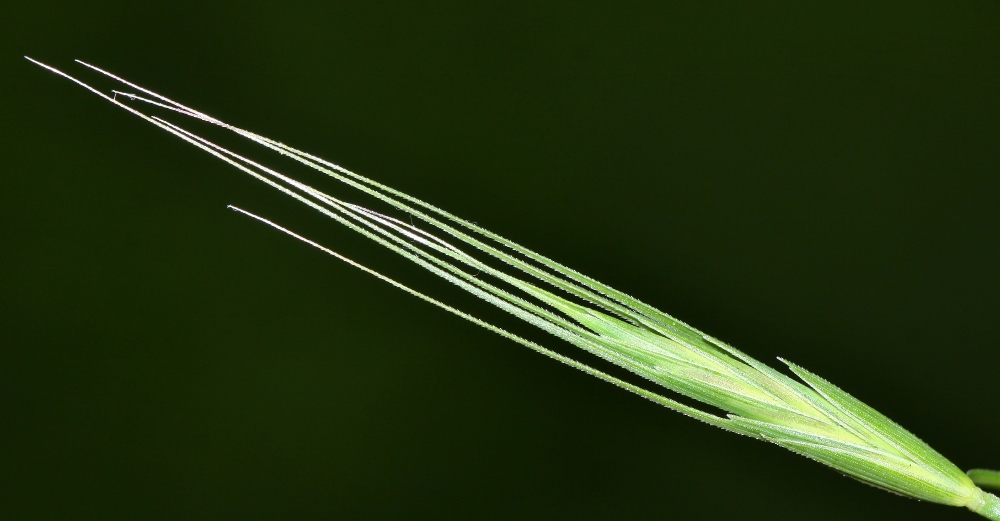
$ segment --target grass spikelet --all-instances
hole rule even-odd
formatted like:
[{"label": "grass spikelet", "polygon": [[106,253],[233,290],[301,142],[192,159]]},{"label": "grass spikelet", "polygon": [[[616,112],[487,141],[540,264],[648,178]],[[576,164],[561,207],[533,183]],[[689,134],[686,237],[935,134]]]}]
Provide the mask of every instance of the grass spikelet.
[{"label": "grass spikelet", "polygon": [[[706,406],[694,407],[621,379],[528,340],[410,288],[264,218],[238,208],[230,208],[330,254],[428,302],[538,352],[688,416],[729,431],[767,441],[824,464],[865,483],[912,498],[969,509],[989,519],[1000,520],[1000,499],[976,486],[1000,486],[996,471],[974,470],[967,474],[908,431],[827,381],[794,364],[783,361],[798,380],[773,369],[742,352],[630,296],[452,214],[303,151],[225,123],[87,64],[83,65],[135,90],[136,94],[114,91],[111,96],[44,64],[31,60],[218,158],[485,301],[581,349],[625,369],[662,389]],[[125,100],[163,109],[215,125],[320,172],[421,221],[419,226],[332,196],[213,143],[177,125],[126,104]]]}]

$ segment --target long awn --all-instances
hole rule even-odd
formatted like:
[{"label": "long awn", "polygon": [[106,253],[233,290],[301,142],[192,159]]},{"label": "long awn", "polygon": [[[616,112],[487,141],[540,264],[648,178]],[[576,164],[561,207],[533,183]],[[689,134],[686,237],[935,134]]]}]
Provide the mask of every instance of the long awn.
[{"label": "long awn", "polygon": [[[909,497],[968,509],[989,519],[1000,520],[1000,498],[979,487],[1000,488],[1000,472],[974,468],[967,474],[902,427],[825,380],[790,362],[781,360],[801,382],[771,368],[735,348],[644,303],[535,252],[436,207],[305,152],[223,122],[83,62],[86,67],[133,89],[135,93],[112,91],[110,96],[63,72],[29,58],[34,63],[72,81],[112,103],[186,141],[344,225],[483,300],[583,350],[619,366],[667,390],[727,413],[723,415],[685,404],[558,353],[415,290],[259,216],[239,208],[231,208],[332,255],[430,303],[547,356],[683,414],[728,431],[767,441],[829,466],[859,481]],[[329,176],[421,221],[425,228],[334,197],[229,150],[161,118],[144,113],[121,100],[146,104],[215,125]]]}]

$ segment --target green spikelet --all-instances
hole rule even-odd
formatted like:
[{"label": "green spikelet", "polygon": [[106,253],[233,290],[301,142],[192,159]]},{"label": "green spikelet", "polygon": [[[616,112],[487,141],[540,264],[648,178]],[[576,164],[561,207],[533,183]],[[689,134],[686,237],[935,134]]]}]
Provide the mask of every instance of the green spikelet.
[{"label": "green spikelet", "polygon": [[422,222],[421,227],[334,197],[234,153],[162,119],[148,115],[57,70],[31,61],[71,80],[120,107],[202,149],[491,304],[583,350],[619,366],[664,389],[723,412],[700,409],[620,379],[548,349],[420,293],[252,213],[234,209],[335,256],[418,297],[532,349],[679,412],[723,429],[767,441],[829,466],[860,481],[911,498],[967,508],[987,518],[1000,521],[1000,499],[976,486],[1000,487],[1000,472],[975,470],[968,475],[905,429],[825,380],[792,363],[785,362],[798,381],[640,301],[436,207],[289,146],[224,123],[87,64],[82,64],[130,87],[142,95],[116,93],[129,100],[155,105],[229,130],[260,145],[321,172]]}]

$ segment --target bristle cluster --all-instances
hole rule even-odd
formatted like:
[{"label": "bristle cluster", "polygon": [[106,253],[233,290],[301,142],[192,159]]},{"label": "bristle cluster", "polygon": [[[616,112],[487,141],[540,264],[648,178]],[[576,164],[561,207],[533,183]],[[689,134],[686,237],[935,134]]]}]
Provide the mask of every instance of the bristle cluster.
[{"label": "bristle cluster", "polygon": [[[252,213],[235,209],[340,258],[419,297],[526,346],[677,411],[726,430],[768,441],[834,468],[861,481],[907,496],[948,505],[965,506],[991,519],[1000,519],[997,498],[981,491],[965,473],[902,427],[823,379],[791,363],[785,362],[798,381],[642,302],[463,219],[324,160],[281,143],[224,123],[89,65],[83,64],[142,93],[107,95],[53,68],[40,64],[234,166],[476,296],[517,317],[672,392],[710,408],[695,407],[618,378],[550,350],[422,294]],[[160,107],[225,128],[262,146],[323,173],[420,221],[420,226],[335,197],[228,150],[174,124],[124,104],[119,98]]]}]

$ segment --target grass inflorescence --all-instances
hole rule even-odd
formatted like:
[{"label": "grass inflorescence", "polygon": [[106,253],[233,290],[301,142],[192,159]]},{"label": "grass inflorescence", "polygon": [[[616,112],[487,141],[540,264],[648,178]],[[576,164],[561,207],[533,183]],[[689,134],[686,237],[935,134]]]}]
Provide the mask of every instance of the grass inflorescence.
[{"label": "grass inflorescence", "polygon": [[[266,219],[239,208],[231,208],[335,256],[418,297],[536,351],[676,411],[722,429],[767,441],[829,466],[862,482],[912,498],[953,506],[963,506],[990,519],[1000,520],[1000,499],[976,485],[1000,487],[1000,472],[973,469],[968,475],[904,428],[825,380],[790,362],[782,360],[797,380],[631,296],[607,286],[531,250],[429,204],[295,148],[223,122],[80,61],[84,66],[129,86],[135,93],[113,91],[111,97],[60,71],[32,60],[305,204],[479,298],[583,350],[623,368],[667,390],[710,407],[701,409],[619,378],[508,331],[412,289]],[[329,195],[229,150],[161,118],[144,113],[122,101],[148,104],[215,125],[325,174],[420,221],[420,226]]]}]

